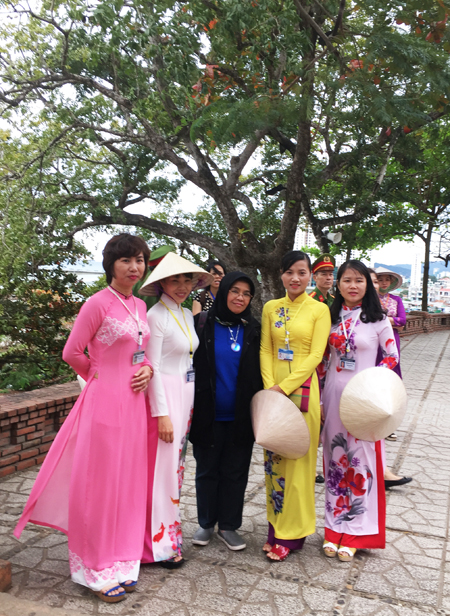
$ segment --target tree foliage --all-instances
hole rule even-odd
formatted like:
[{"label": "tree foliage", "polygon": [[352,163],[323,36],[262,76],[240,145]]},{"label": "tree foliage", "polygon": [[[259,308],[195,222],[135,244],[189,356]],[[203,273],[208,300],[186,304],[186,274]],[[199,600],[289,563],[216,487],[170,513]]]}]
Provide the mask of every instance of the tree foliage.
[{"label": "tree foliage", "polygon": [[[400,5],[389,0],[309,2],[299,0],[191,0],[187,2],[102,0],[43,1],[37,6],[1,0],[9,18],[2,28],[0,103],[13,129],[5,147],[21,133],[21,148],[34,143],[34,155],[8,170],[4,177],[8,183],[44,168],[42,192],[50,195],[51,216],[62,222],[53,232],[73,238],[78,230],[114,224],[134,225],[160,236],[171,236],[188,248],[193,245],[253,274],[261,273],[263,300],[279,292],[278,265],[282,253],[291,248],[300,216],[310,225],[322,250],[329,246],[323,235],[327,230],[343,228],[347,243],[362,241],[361,221],[374,225],[374,242],[383,237],[377,222],[383,212],[380,190],[397,155],[414,145],[414,135],[447,114],[450,92],[448,12],[446,2],[408,0]],[[195,216],[178,212],[176,198],[184,181],[200,189],[207,199]],[[129,208],[139,202],[149,204],[146,215],[130,213]]]}]

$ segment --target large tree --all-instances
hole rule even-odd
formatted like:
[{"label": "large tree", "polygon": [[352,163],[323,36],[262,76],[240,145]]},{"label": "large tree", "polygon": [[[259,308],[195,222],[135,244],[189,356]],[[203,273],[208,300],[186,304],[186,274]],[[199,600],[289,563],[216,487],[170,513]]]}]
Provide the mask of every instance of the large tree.
[{"label": "large tree", "polygon": [[[67,152],[55,175],[59,201],[54,204],[70,218],[72,236],[81,229],[113,224],[133,225],[176,238],[187,246],[193,244],[224,260],[230,266],[261,274],[263,300],[279,292],[278,264],[282,253],[291,248],[300,216],[311,226],[321,248],[327,249],[324,231],[378,217],[379,193],[390,159],[413,132],[447,114],[450,95],[448,9],[443,1],[404,1],[401,6],[388,0],[350,2],[310,0],[193,0],[188,2],[101,0],[44,1],[31,5],[1,0],[10,17],[2,29],[0,100],[5,118],[27,130],[31,121],[34,134],[42,138],[42,146],[31,162],[39,164],[57,147]],[[160,193],[176,195],[181,179],[202,190],[210,205],[196,222],[170,210]],[[126,208],[140,201],[149,203],[147,216],[132,214]],[[337,202],[328,199],[335,186],[344,187],[345,197]],[[27,166],[10,171],[4,179],[14,179],[26,172]],[[77,170],[91,167],[93,173],[81,178]],[[368,173],[358,173],[362,163]],[[164,205],[152,206],[152,198]]]}]

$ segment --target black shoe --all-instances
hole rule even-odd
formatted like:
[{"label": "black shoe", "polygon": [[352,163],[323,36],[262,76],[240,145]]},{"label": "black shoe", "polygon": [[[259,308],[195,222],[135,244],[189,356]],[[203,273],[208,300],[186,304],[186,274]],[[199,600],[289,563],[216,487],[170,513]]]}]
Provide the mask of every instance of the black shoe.
[{"label": "black shoe", "polygon": [[396,480],[384,480],[385,485],[385,489],[388,489],[392,487],[404,485],[408,483],[412,482],[413,478],[411,477],[402,477]]},{"label": "black shoe", "polygon": [[320,475],[316,475],[315,482],[317,484],[324,484],[325,482],[325,480],[323,476],[319,474]]},{"label": "black shoe", "polygon": [[181,560],[177,561],[175,561],[175,557],[172,558],[164,561],[160,561],[160,566],[167,569],[175,569],[179,568],[185,563],[185,559],[181,557]]}]

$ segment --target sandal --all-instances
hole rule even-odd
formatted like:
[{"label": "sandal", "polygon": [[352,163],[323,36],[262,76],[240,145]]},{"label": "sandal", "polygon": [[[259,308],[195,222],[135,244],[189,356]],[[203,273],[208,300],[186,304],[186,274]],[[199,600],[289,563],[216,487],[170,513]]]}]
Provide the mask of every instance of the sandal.
[{"label": "sandal", "polygon": [[127,593],[131,593],[135,591],[136,590],[137,582],[138,581],[131,581],[128,583],[122,582],[121,585],[123,588]]},{"label": "sandal", "polygon": [[351,562],[356,552],[356,548],[351,548],[343,546],[339,546],[339,548],[337,552],[339,560],[343,562]]},{"label": "sandal", "polygon": [[175,569],[180,568],[185,562],[185,560],[182,556],[181,559],[177,561],[175,560],[176,556],[171,558],[160,562],[161,567],[172,570]]},{"label": "sandal", "polygon": [[334,558],[338,552],[339,546],[336,544],[329,542],[324,542],[323,545],[323,549],[325,556],[329,557],[330,558]]},{"label": "sandal", "polygon": [[272,551],[272,545],[268,542],[266,542],[262,548],[263,552],[268,553]]},{"label": "sandal", "polygon": [[[274,544],[272,547],[271,551],[267,553],[267,558],[272,562],[281,562],[285,560],[289,555],[292,551],[290,549],[285,547],[278,544]],[[278,559],[271,558],[269,554],[273,554],[279,557],[278,558]]]},{"label": "sandal", "polygon": [[[92,593],[96,595],[98,598],[107,603],[118,603],[126,598],[126,593],[121,585],[117,585],[105,591],[101,590],[97,591],[90,589]],[[118,590],[123,591],[114,595],[108,594]]]}]

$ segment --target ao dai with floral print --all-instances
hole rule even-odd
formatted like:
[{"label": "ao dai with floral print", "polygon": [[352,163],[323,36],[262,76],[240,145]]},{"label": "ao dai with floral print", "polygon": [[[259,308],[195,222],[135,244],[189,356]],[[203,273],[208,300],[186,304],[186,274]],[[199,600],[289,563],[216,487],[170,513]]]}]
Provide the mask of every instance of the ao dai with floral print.
[{"label": "ao dai with floral print", "polygon": [[[87,383],[56,437],[40,471],[21,519],[14,533],[19,535],[27,521],[56,528],[68,534],[68,540],[72,580],[98,591],[108,583],[136,580],[138,576],[145,530],[147,478],[147,423],[146,396],[144,392],[135,393],[131,387],[132,377],[141,366],[151,364],[148,360],[137,366],[132,364],[133,354],[138,348],[139,333],[134,315],[137,307],[144,348],[150,336],[145,303],[137,298],[121,296],[129,311],[107,288],[90,298],[80,310],[62,356]],[[84,353],[87,346],[89,355]]]},{"label": "ao dai with floral print", "polygon": [[[325,474],[325,526],[333,531],[350,535],[377,535],[379,531],[379,515],[377,483],[383,480],[383,476],[379,477],[377,471],[376,443],[356,439],[344,428],[339,415],[339,404],[344,387],[355,374],[367,368],[375,366],[378,348],[383,351],[379,366],[392,369],[397,365],[398,355],[392,329],[388,319],[372,323],[364,323],[360,317],[361,312],[360,307],[350,309],[343,305],[341,311],[348,337],[347,344],[342,319],[332,326],[329,338],[329,355],[323,399],[325,420],[322,434]],[[346,352],[346,345],[348,349],[347,356],[355,361],[355,371],[342,369],[340,359]],[[384,464],[384,445],[382,441],[380,449]]]}]

